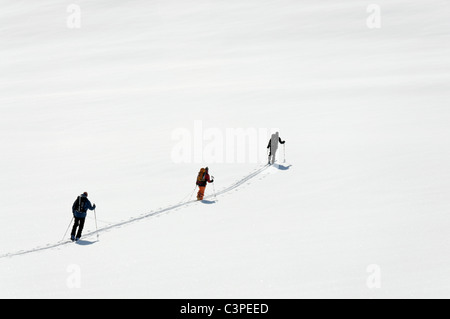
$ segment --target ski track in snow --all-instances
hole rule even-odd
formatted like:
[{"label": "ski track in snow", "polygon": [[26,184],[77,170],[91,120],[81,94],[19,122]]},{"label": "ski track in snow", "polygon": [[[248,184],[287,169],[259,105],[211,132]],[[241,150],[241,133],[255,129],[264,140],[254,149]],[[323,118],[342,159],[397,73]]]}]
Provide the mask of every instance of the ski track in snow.
[{"label": "ski track in snow", "polygon": [[[147,218],[154,217],[159,215],[195,204],[200,202],[196,200],[190,200],[173,205],[145,214],[143,214],[137,217],[133,217],[125,221],[110,224],[100,228],[98,230],[89,232],[83,235],[83,238],[88,238],[100,233],[104,232],[140,221]],[[217,196],[231,192],[262,173],[274,165],[266,164],[229,186],[211,195],[205,196],[205,200],[213,198],[217,198]],[[39,252],[64,246],[73,243],[71,240],[64,240],[56,243],[52,243],[25,250],[21,250],[0,255],[0,259]]]}]

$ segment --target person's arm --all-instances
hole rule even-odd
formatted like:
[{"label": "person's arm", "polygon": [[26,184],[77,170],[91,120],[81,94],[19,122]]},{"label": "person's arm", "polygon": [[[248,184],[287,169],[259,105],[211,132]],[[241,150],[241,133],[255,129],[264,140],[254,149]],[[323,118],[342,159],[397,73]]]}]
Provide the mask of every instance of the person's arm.
[{"label": "person's arm", "polygon": [[91,202],[88,200],[86,200],[86,210],[88,209],[90,210],[94,210],[96,207],[95,203],[92,207],[92,205]]},{"label": "person's arm", "polygon": [[78,201],[78,197],[73,204],[72,208],[72,212],[74,213],[77,207]]},{"label": "person's arm", "polygon": [[271,148],[271,140],[270,138],[267,148]]},{"label": "person's arm", "polygon": [[285,144],[285,141],[282,141],[280,137],[279,140],[280,144]]}]

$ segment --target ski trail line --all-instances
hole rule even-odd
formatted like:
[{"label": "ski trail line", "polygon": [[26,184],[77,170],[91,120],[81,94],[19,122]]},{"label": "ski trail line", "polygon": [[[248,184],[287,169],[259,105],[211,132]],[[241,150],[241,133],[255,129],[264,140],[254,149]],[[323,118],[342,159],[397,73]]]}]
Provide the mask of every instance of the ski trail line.
[{"label": "ski trail line", "polygon": [[[88,238],[92,236],[112,229],[117,228],[140,221],[144,219],[160,215],[183,207],[187,207],[193,204],[199,203],[199,201],[195,199],[173,205],[145,214],[143,214],[137,217],[133,217],[127,220],[115,223],[102,227],[95,231],[88,232],[83,235],[83,238]],[[35,247],[35,248],[21,250],[0,255],[0,259],[39,252],[52,249],[70,244],[74,244],[69,240],[65,240],[58,242]],[[266,164],[258,169],[229,186],[211,195],[206,196],[205,199],[216,197],[236,189],[255,177],[259,175],[270,167],[272,165]]]}]

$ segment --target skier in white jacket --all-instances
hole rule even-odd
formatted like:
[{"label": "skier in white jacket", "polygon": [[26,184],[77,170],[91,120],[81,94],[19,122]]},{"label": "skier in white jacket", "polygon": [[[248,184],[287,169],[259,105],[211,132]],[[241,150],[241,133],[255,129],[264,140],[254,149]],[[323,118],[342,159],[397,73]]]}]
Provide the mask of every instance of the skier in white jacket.
[{"label": "skier in white jacket", "polygon": [[286,144],[284,140],[283,142],[279,136],[279,132],[275,132],[277,133],[272,134],[271,138],[267,147],[270,151],[269,155],[268,164],[274,164],[276,159],[276,153],[278,149],[278,143],[282,144]]}]

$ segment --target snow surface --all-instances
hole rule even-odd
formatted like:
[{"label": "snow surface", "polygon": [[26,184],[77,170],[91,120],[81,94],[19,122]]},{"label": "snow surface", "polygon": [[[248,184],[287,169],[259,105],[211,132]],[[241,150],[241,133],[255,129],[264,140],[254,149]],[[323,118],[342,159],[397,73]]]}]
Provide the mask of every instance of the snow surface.
[{"label": "snow surface", "polygon": [[[246,0],[75,1],[81,10],[81,28],[68,28],[71,1],[0,1],[0,143],[1,149],[0,298],[375,298],[449,298],[450,190],[450,2],[446,0],[375,1],[381,10],[381,28],[367,28],[368,8],[374,1]],[[198,120],[206,128],[225,133],[227,129],[280,129],[281,138],[286,139],[286,164],[280,149],[278,165],[258,171],[265,163],[194,163],[175,163],[173,132],[181,128],[193,132]],[[98,234],[92,212],[87,220],[82,243],[60,242],[69,223],[73,200],[85,190],[97,206]],[[205,203],[189,202],[198,168],[208,165],[216,179],[217,199],[210,184],[207,189],[209,197]],[[260,146],[259,155],[265,158],[265,145]]]}]

